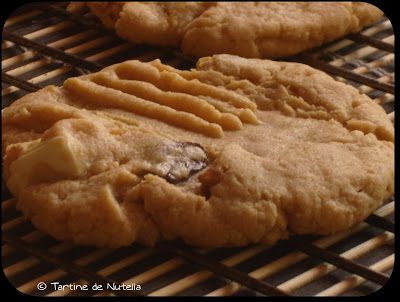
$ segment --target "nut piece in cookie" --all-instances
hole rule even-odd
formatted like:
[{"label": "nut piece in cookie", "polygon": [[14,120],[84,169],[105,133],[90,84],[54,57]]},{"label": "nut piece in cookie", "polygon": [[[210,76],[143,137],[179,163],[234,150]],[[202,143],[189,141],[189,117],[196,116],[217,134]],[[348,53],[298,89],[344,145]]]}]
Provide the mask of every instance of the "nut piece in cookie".
[{"label": "nut piece in cookie", "polygon": [[210,188],[216,185],[221,179],[222,173],[221,169],[219,169],[215,167],[211,167],[209,168],[199,175],[198,179],[201,184],[199,191],[200,194],[204,195],[207,200],[211,195]]}]

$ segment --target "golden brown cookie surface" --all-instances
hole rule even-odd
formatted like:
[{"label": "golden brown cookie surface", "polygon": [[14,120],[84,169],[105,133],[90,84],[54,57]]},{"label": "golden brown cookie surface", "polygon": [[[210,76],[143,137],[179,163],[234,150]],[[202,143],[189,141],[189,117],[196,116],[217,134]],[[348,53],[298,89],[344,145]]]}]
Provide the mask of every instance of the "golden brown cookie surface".
[{"label": "golden brown cookie surface", "polygon": [[49,87],[25,96],[3,111],[3,146],[5,150],[4,169],[8,187],[17,196],[19,209],[40,229],[59,239],[101,246],[122,246],[137,241],[152,245],[159,240],[180,238],[193,245],[213,247],[239,246],[257,242],[272,243],[287,237],[289,231],[301,234],[327,234],[348,228],[366,217],[393,193],[394,154],[393,127],[382,108],[350,86],[336,81],[322,72],[301,64],[242,58],[228,55],[218,55],[200,59],[195,70],[185,71],[175,69],[156,60],[148,63],[129,61],[111,66],[97,73],[67,80],[62,88]]},{"label": "golden brown cookie surface", "polygon": [[160,45],[171,45],[180,46],[184,53],[198,57],[222,53],[228,53],[245,57],[268,58],[292,55],[352,33],[354,33],[371,24],[381,17],[383,13],[377,8],[367,3],[357,2],[150,2],[146,3],[136,2],[101,3],[93,2],[87,2],[88,6],[96,16],[100,18],[104,24],[115,29],[116,33],[123,38],[136,43],[146,43]]}]

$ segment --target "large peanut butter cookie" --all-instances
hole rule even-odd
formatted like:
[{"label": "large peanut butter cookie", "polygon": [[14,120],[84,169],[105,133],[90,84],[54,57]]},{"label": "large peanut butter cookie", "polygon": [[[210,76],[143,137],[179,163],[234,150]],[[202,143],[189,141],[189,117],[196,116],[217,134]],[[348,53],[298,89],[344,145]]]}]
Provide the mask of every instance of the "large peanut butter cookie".
[{"label": "large peanut butter cookie", "polygon": [[377,8],[370,4],[359,2],[149,2],[145,3],[137,2],[87,2],[87,5],[97,17],[101,19],[104,24],[114,29],[119,36],[132,42],[181,46],[184,53],[198,57],[222,53],[226,53],[249,57],[277,57],[291,55],[336,39],[345,35],[359,31],[364,27],[371,24],[381,17],[383,13]]},{"label": "large peanut butter cookie", "polygon": [[51,86],[25,96],[3,110],[4,175],[8,187],[17,199],[17,206],[39,229],[59,239],[78,243],[117,247],[137,241],[151,245],[160,240],[182,239],[189,244],[206,247],[240,246],[258,242],[271,244],[291,234],[329,234],[348,228],[364,219],[394,193],[394,159],[393,126],[382,108],[350,86],[336,81],[324,73],[302,64],[243,58],[228,55],[200,58],[195,69],[189,71],[177,70],[156,60],[148,63],[129,61],[114,65],[96,73],[66,80],[62,88]]}]

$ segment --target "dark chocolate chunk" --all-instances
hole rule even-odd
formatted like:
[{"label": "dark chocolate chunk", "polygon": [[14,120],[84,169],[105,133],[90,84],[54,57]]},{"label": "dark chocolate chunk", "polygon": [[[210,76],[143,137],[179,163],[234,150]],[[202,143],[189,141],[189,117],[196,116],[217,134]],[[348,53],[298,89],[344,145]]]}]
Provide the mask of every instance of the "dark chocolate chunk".
[{"label": "dark chocolate chunk", "polygon": [[169,156],[170,162],[170,167],[165,177],[168,182],[175,183],[183,181],[189,178],[193,174],[203,169],[207,166],[208,162],[208,157],[206,152],[202,146],[198,144],[189,142],[177,142],[173,147],[175,148],[173,156]]}]

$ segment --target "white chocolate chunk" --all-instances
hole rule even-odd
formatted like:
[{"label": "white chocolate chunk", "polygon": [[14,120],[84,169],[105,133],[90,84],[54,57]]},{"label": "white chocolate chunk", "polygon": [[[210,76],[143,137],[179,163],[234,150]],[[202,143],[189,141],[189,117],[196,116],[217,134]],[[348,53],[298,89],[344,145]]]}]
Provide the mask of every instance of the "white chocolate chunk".
[{"label": "white chocolate chunk", "polygon": [[71,145],[65,137],[58,136],[46,141],[42,142],[29,149],[10,165],[10,175],[7,184],[11,192],[16,196],[24,188],[43,179],[38,180],[38,174],[45,175],[46,180],[62,177],[78,177],[83,175],[86,171],[84,164],[80,163],[73,151]]}]

